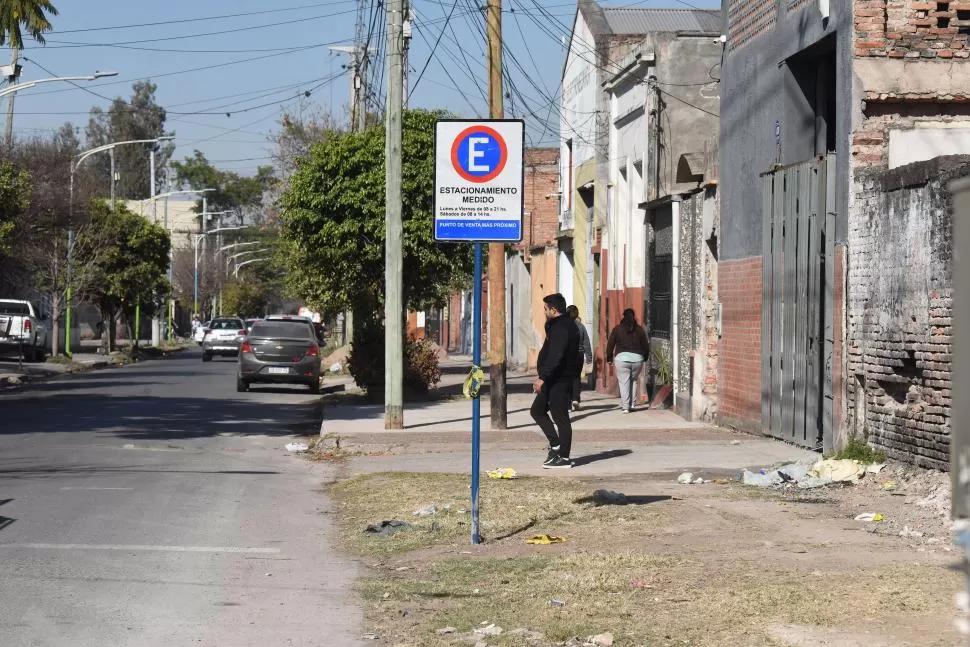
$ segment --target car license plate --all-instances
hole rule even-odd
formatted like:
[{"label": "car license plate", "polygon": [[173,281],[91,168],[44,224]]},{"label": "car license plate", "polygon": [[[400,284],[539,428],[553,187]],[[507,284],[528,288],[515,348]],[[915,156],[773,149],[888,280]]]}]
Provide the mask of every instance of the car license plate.
[{"label": "car license plate", "polygon": [[268,373],[273,374],[288,374],[290,371],[290,369],[286,367],[269,367],[267,370]]}]

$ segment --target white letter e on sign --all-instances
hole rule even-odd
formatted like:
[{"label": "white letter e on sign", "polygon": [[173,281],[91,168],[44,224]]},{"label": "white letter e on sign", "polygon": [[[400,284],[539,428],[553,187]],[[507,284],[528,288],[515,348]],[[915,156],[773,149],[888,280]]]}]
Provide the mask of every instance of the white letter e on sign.
[{"label": "white letter e on sign", "polygon": [[488,137],[470,137],[468,141],[468,168],[469,172],[489,172],[489,166],[476,163],[476,159],[484,157],[485,152],[477,149],[477,144],[488,144]]}]

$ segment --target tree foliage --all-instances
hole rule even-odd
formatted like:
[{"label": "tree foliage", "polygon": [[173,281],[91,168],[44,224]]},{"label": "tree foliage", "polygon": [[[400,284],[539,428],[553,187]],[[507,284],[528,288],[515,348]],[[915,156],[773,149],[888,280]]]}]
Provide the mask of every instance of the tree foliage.
[{"label": "tree foliage", "polygon": [[98,280],[93,283],[88,291],[91,299],[99,308],[106,321],[112,321],[119,312],[129,319],[138,303],[145,314],[152,314],[162,305],[170,289],[166,275],[169,261],[170,237],[164,229],[131,212],[121,204],[116,204],[113,209],[106,202],[98,201],[91,208],[91,235],[109,236],[101,246],[102,251],[96,262]]},{"label": "tree foliage", "polygon": [[50,0],[3,0],[0,4],[0,46],[9,46],[14,49],[23,49],[23,31],[40,44],[45,44],[44,33],[54,29],[47,16],[58,16],[58,11]]},{"label": "tree foliage", "polygon": [[9,251],[9,243],[20,216],[29,206],[32,189],[32,184],[30,174],[27,170],[20,168],[9,162],[0,162],[0,258],[5,257]]},{"label": "tree foliage", "polygon": [[[261,224],[265,193],[275,184],[276,180],[272,167],[268,166],[259,167],[255,176],[251,177],[242,176],[235,172],[216,168],[209,162],[201,151],[195,150],[193,157],[186,157],[184,162],[173,162],[172,166],[175,170],[177,184],[194,189],[215,189],[206,193],[207,211],[221,211],[232,210],[238,213],[238,220],[232,224]],[[197,210],[201,211],[201,200]]]},{"label": "tree foliage", "polygon": [[[138,81],[132,85],[132,95],[128,103],[119,97],[114,100],[106,112],[99,107],[91,108],[89,121],[86,131],[87,146],[94,147],[121,141],[151,139],[173,134],[165,131],[166,110],[156,102],[155,94],[157,86],[149,81]],[[119,146],[114,149],[116,171],[119,177],[116,186],[116,199],[146,199],[150,197],[150,151],[153,146],[156,152],[155,169],[156,187],[161,187],[165,174],[165,167],[174,151],[174,143],[169,142],[160,144],[143,144]],[[110,154],[97,154],[84,163],[98,170],[95,176],[102,195],[110,195]]]},{"label": "tree foliage", "polygon": [[242,317],[255,317],[263,314],[269,299],[269,295],[263,284],[244,280],[234,279],[227,283],[223,290],[223,312],[235,314]]},{"label": "tree foliage", "polygon": [[[301,162],[281,195],[281,258],[286,269],[286,284],[293,294],[330,314],[349,309],[377,314],[384,296],[385,240],[385,203],[384,128],[376,127],[353,133],[333,133],[311,147],[308,157]],[[454,287],[468,283],[471,269],[471,246],[462,244],[439,244],[434,241],[432,205],[434,157],[434,123],[447,115],[442,112],[414,110],[405,112],[403,139],[403,250],[404,304],[413,311],[443,303]]]}]

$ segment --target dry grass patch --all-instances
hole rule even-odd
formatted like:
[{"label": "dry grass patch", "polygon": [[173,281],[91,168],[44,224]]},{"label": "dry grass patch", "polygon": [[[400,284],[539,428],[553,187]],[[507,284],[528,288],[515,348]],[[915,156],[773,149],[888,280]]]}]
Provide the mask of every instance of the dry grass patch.
[{"label": "dry grass patch", "polygon": [[[860,619],[891,620],[948,612],[949,596],[945,584],[957,585],[955,574],[939,567],[910,567],[883,569],[875,572],[829,573],[813,576],[791,572],[769,573],[755,563],[726,563],[722,572],[700,562],[650,556],[634,552],[572,554],[560,558],[542,555],[504,559],[450,559],[415,572],[389,574],[385,579],[367,581],[362,588],[378,633],[390,644],[429,647],[455,646],[484,622],[497,624],[507,633],[487,640],[493,646],[555,645],[576,636],[611,631],[618,646],[655,645],[738,646],[759,647],[778,644],[768,634],[778,622],[829,627],[850,624]],[[546,639],[537,643],[507,632],[518,627],[540,632]],[[437,630],[448,625],[457,628],[457,635],[439,636]],[[553,599],[565,603],[560,607],[549,603]]]},{"label": "dry grass patch", "polygon": [[[345,542],[352,552],[363,555],[386,555],[437,545],[469,542],[470,533],[470,479],[466,476],[439,474],[386,473],[359,476],[332,486],[331,491],[341,507],[341,523]],[[646,524],[653,526],[658,514],[650,505],[599,506],[591,498],[595,488],[582,482],[566,479],[526,477],[509,480],[482,479],[480,493],[480,533],[487,543],[514,538],[518,543],[531,534],[558,533],[570,528],[588,533],[600,531],[612,524],[622,524],[625,532],[636,532],[635,526]],[[367,536],[363,531],[366,525],[396,518],[412,524],[413,528],[387,537]],[[437,514],[425,517],[414,517],[414,511],[430,505],[437,507]]]}]

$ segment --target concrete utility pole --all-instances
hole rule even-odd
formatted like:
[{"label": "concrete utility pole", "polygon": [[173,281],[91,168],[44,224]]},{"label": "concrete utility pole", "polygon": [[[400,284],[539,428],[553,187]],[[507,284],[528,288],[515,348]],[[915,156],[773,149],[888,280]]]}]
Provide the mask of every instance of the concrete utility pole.
[{"label": "concrete utility pole", "polygon": [[388,76],[386,130],[386,177],[385,258],[385,429],[404,429],[403,386],[403,328],[404,312],[402,271],[402,140],[403,118],[403,34],[404,0],[387,0],[387,62]]},{"label": "concrete utility pole", "polygon": [[[16,93],[12,93],[8,95],[4,142],[5,147],[9,148],[12,142],[12,136],[14,112],[14,105]],[[20,71],[19,60],[19,48],[13,47],[11,51],[11,64],[12,75],[7,78],[11,86],[16,84],[19,78]]]},{"label": "concrete utility pole", "polygon": [[358,43],[352,46],[336,46],[330,47],[331,51],[340,52],[350,55],[350,61],[347,66],[350,73],[351,86],[350,91],[350,105],[351,109],[350,130],[356,132],[364,129],[366,121],[366,82],[367,60],[366,55],[362,56],[363,52],[362,46]]},{"label": "concrete utility pole", "polygon": [[[488,251],[488,327],[490,374],[490,420],[492,429],[507,429],[506,342],[506,328],[505,247],[504,243],[490,243]],[[504,119],[502,67],[501,0],[488,0],[487,11],[489,116],[494,119]]]},{"label": "concrete utility pole", "polygon": [[403,59],[402,63],[403,73],[403,98],[402,102],[405,109],[407,108],[409,100],[409,49],[412,36],[412,22],[414,18],[414,12],[409,0],[404,0],[405,9],[404,10],[403,35]]}]

